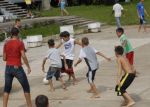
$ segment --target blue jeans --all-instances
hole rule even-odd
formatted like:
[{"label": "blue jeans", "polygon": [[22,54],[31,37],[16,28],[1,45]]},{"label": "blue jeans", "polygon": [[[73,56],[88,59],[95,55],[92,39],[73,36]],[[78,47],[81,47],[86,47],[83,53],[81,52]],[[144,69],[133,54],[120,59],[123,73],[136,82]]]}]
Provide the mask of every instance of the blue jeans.
[{"label": "blue jeans", "polygon": [[116,23],[118,28],[121,27],[120,18],[121,17],[116,17]]},{"label": "blue jeans", "polygon": [[26,75],[22,67],[21,66],[17,68],[16,68],[13,66],[8,66],[7,64],[5,72],[5,81],[4,92],[9,93],[10,93],[12,86],[13,79],[15,76],[20,83],[23,88],[25,94],[26,93],[30,93],[30,88],[28,80]]}]

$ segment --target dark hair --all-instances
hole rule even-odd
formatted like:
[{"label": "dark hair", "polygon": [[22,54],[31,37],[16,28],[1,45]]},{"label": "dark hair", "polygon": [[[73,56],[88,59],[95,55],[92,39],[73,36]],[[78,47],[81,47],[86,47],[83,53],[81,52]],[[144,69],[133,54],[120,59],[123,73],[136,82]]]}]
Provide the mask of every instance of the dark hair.
[{"label": "dark hair", "polygon": [[60,37],[70,37],[70,33],[67,31],[62,32],[60,33]]},{"label": "dark hair", "polygon": [[21,20],[17,18],[15,21],[16,22],[20,21],[18,22],[22,21]]},{"label": "dark hair", "polygon": [[19,32],[20,31],[16,28],[14,26],[11,30],[11,36],[18,36]]},{"label": "dark hair", "polygon": [[83,37],[82,40],[82,44],[85,45],[89,45],[89,39],[87,37]]},{"label": "dark hair", "polygon": [[40,95],[36,97],[35,102],[36,107],[48,107],[49,103],[48,101],[48,97],[44,95]]},{"label": "dark hair", "polygon": [[117,32],[119,32],[123,34],[124,33],[124,29],[120,27],[121,28],[117,28],[116,31]]},{"label": "dark hair", "polygon": [[119,55],[123,55],[124,51],[123,47],[122,46],[119,46],[115,47],[115,52]]},{"label": "dark hair", "polygon": [[49,47],[50,46],[54,46],[55,44],[54,39],[49,39],[48,42]]}]

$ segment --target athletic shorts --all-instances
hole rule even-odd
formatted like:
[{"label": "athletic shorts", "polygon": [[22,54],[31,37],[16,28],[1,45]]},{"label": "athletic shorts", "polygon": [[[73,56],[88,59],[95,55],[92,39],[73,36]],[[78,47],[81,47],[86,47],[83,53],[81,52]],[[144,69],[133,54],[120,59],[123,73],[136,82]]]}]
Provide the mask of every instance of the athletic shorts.
[{"label": "athletic shorts", "polygon": [[124,94],[125,92],[126,94],[126,90],[131,84],[135,78],[135,74],[133,73],[126,73],[122,78],[120,81],[120,86],[117,85],[115,89],[115,91],[116,91],[118,96],[120,96]]},{"label": "athletic shorts", "polygon": [[30,11],[31,9],[31,4],[27,4],[27,10]]},{"label": "athletic shorts", "polygon": [[90,69],[86,75],[87,78],[89,83],[93,83],[93,82],[95,78],[95,76],[97,69],[96,70],[92,70],[92,72]]},{"label": "athletic shorts", "polygon": [[73,64],[73,60],[67,59],[66,58],[66,63],[68,67],[68,69],[66,71],[64,64],[64,60],[62,58],[62,68],[61,72],[63,73],[67,73],[69,75],[74,74],[73,67],[72,68]]},{"label": "athletic shorts", "polygon": [[133,65],[134,61],[134,52],[133,51],[128,53],[127,52],[126,57],[131,65]]},{"label": "athletic shorts", "polygon": [[60,77],[61,69],[56,67],[49,67],[49,69],[47,73],[46,79],[49,80],[50,80],[54,77],[55,77],[57,81],[61,78]]},{"label": "athletic shorts", "polygon": [[28,80],[26,75],[22,67],[20,66],[21,67],[16,67],[7,65],[6,67],[5,74],[5,81],[4,92],[9,93],[10,93],[10,92],[12,88],[12,84],[14,77],[17,78],[17,79],[21,85],[24,91],[24,93],[30,93],[30,88]]},{"label": "athletic shorts", "polygon": [[146,21],[144,16],[141,16],[140,21],[140,23],[141,25],[146,24]]}]

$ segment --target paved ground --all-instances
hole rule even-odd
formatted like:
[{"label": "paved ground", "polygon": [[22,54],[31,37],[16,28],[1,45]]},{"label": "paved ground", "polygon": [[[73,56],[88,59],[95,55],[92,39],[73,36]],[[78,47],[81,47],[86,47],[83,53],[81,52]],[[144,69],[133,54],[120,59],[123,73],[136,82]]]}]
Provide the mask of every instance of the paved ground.
[{"label": "paved ground", "polygon": [[[54,82],[56,88],[56,92],[52,93],[48,91],[50,86],[43,85],[42,80],[44,75],[41,71],[41,67],[42,59],[47,49],[47,46],[41,46],[43,47],[34,48],[30,49],[27,54],[29,59],[32,70],[32,73],[28,77],[31,87],[32,97],[33,103],[36,96],[40,94],[48,95],[51,107],[78,107],[76,106],[85,107],[83,106],[90,107],[119,107],[122,101],[122,97],[117,97],[114,91],[115,84],[116,68],[116,64],[115,60],[111,62],[104,61],[101,57],[98,57],[101,66],[96,75],[96,80],[95,82],[102,97],[98,99],[90,99],[91,94],[85,93],[89,86],[87,82],[85,76],[87,69],[84,63],[80,64],[75,70],[75,74],[79,81],[78,85],[73,86],[71,83],[67,83],[68,87],[68,91],[63,91],[61,88],[59,83]],[[136,101],[136,105],[133,107],[149,107],[150,103],[150,84],[149,86],[150,78],[150,74],[149,69],[150,63],[149,59],[150,59],[150,31],[147,33],[142,32],[140,33],[137,32],[136,25],[131,27],[125,27],[126,32],[135,49],[135,64],[137,71],[141,73],[138,78],[136,78],[134,82],[128,90],[128,91]],[[115,34],[115,27],[109,27],[111,28],[104,29],[99,33],[94,33],[82,35],[77,36],[77,38],[81,38],[81,37],[85,36],[89,37],[91,45],[102,52],[106,54],[106,55],[115,59],[114,54],[113,50],[115,45],[119,44],[118,39]],[[8,107],[26,107],[25,100],[20,86],[16,80],[15,80],[13,84],[13,89],[10,98]],[[2,107],[2,93],[4,81],[4,62],[2,62],[2,58],[0,58],[0,104]],[[77,56],[79,52],[80,47],[77,46],[75,51]],[[67,76],[63,78],[67,81]]]}]

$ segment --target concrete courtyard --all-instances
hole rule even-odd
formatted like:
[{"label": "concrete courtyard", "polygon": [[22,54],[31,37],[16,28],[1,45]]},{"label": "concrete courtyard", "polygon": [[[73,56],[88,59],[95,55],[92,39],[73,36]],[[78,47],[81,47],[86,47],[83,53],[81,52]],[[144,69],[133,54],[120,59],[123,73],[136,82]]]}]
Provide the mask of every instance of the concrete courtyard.
[{"label": "concrete courtyard", "polygon": [[[120,43],[116,35],[115,31],[116,27],[109,27],[101,30],[103,32],[85,34],[81,35],[77,35],[76,38],[81,38],[85,36],[89,38],[91,45],[101,52],[114,59],[110,62],[105,61],[102,57],[98,57],[100,64],[100,68],[97,72],[95,82],[99,91],[101,95],[101,98],[91,99],[91,94],[85,92],[89,87],[86,78],[87,67],[83,61],[80,65],[75,68],[74,67],[76,76],[79,81],[77,85],[73,85],[69,82],[67,82],[67,76],[63,77],[68,87],[68,91],[62,90],[59,82],[54,81],[54,83],[56,90],[54,93],[49,92],[49,86],[42,83],[42,80],[45,74],[41,71],[41,67],[42,61],[48,49],[47,45],[40,47],[36,48],[32,48],[28,50],[27,55],[32,69],[32,73],[28,77],[30,83],[32,99],[33,103],[36,96],[40,94],[43,94],[48,96],[50,104],[50,107],[119,107],[123,100],[120,96],[119,98],[114,91],[116,83],[116,77],[117,69],[114,52],[114,46]],[[150,64],[150,29],[147,33],[143,32],[137,33],[137,26],[131,26],[129,27],[125,27],[125,31],[132,44],[135,49],[135,66],[138,72],[140,73],[133,83],[127,91],[134,99],[137,103],[132,107],[150,107],[150,74],[149,70]],[[11,93],[8,107],[26,107],[25,99],[23,93],[22,89],[19,83],[14,79],[12,92]],[[2,57],[0,57],[0,107],[2,107],[2,97],[4,82],[4,78],[5,62],[2,61]],[[75,62],[78,57],[79,51],[81,47],[77,46],[75,50],[76,55]],[[48,70],[48,62],[46,67]]]}]

